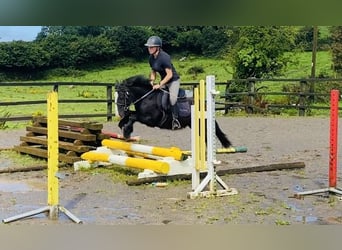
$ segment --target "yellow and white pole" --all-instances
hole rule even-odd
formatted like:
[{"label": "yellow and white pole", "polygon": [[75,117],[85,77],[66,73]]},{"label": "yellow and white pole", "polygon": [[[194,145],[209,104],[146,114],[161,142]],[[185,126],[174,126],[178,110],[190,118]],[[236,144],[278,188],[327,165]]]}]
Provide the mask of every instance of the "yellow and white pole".
[{"label": "yellow and white pole", "polygon": [[59,191],[59,183],[58,179],[56,175],[58,171],[58,153],[59,155],[58,148],[59,148],[58,141],[58,96],[57,92],[53,91],[48,94],[48,107],[47,114],[48,121],[47,125],[48,133],[48,204],[50,207],[50,219],[57,219],[58,217]]},{"label": "yellow and white pole", "polygon": [[130,143],[117,140],[113,140],[106,139],[102,140],[102,145],[112,149],[116,149],[123,150],[129,152],[136,152],[148,154],[163,157],[172,157],[176,160],[184,160],[185,155],[184,155],[182,150],[176,147],[165,148],[161,147],[157,147],[139,144]]},{"label": "yellow and white pole", "polygon": [[157,173],[167,174],[170,170],[170,165],[167,161],[151,160],[147,159],[130,157],[126,156],[110,154],[97,152],[95,151],[88,151],[90,152],[83,153],[81,156],[82,159],[90,161],[97,161],[108,162],[129,167],[141,169],[149,169]]}]

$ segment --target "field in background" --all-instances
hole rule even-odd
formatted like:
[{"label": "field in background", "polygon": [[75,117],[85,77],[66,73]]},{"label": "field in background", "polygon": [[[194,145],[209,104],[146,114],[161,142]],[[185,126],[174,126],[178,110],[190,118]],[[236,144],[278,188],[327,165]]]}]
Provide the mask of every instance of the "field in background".
[{"label": "field in background", "polygon": [[[144,75],[148,77],[150,70],[147,61],[142,62],[122,61],[113,66],[108,66],[102,68],[80,71],[75,75],[66,77],[60,76],[49,76],[47,81],[58,82],[70,82],[70,86],[63,86],[59,88],[59,99],[75,99],[79,98],[106,99],[106,91],[105,87],[96,87],[97,82],[115,83],[133,75],[140,74]],[[233,70],[226,59],[197,58],[190,56],[185,58],[174,57],[173,62],[178,71],[181,76],[183,83],[189,82],[192,83],[198,82],[203,79],[208,75],[215,75],[216,82],[225,82],[232,78],[232,74]],[[50,87],[1,87],[0,97],[3,102],[9,101],[45,100],[48,92],[52,90]],[[293,61],[278,78],[306,78],[310,76],[311,72],[311,52],[305,52],[292,55]],[[79,113],[106,112],[106,104],[93,103],[85,104],[59,104],[60,113],[66,114]],[[20,106],[20,110],[17,106],[0,107],[0,116],[10,115],[10,116],[27,114],[38,115],[36,114],[46,115],[46,104],[40,104],[38,105]],[[327,77],[335,77],[331,67],[331,54],[326,51],[317,53],[316,77],[322,76]],[[268,84],[268,91],[281,91],[285,82]],[[95,86],[73,86],[71,82],[93,82]],[[96,120],[105,121],[105,118],[96,118]],[[224,92],[223,86],[221,86],[220,93]],[[22,126],[13,122],[15,126]],[[274,97],[275,99],[280,97]]]}]

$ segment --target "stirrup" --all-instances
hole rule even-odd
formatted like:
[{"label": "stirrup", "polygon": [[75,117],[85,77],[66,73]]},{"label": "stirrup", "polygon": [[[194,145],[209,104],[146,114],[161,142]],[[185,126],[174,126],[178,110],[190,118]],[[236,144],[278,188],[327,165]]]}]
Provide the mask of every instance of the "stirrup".
[{"label": "stirrup", "polygon": [[172,130],[180,129],[181,128],[180,121],[179,123],[178,119],[173,119],[172,122]]}]

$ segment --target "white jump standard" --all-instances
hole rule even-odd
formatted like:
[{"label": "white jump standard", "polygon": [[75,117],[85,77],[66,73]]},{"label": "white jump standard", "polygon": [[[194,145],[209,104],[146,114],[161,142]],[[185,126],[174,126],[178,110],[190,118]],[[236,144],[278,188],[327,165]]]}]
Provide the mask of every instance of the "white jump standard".
[{"label": "white jump standard", "polygon": [[[193,163],[192,182],[192,192],[187,193],[189,198],[219,196],[234,195],[238,193],[235,188],[231,188],[216,174],[215,165],[220,163],[216,159],[215,122],[215,96],[219,93],[215,89],[215,76],[206,76],[206,97],[205,94],[205,84],[203,80],[200,81],[200,86],[194,89],[194,105],[192,105],[191,146]],[[207,172],[207,174],[201,182],[200,178],[200,172]],[[222,189],[218,189],[217,184],[221,186]],[[208,186],[209,186],[209,190],[203,190]]]}]

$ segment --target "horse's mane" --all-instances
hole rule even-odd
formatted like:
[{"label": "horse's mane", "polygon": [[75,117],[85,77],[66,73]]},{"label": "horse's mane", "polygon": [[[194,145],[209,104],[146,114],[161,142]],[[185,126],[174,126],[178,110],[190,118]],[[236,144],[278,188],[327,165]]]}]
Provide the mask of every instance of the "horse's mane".
[{"label": "horse's mane", "polygon": [[152,87],[151,83],[150,83],[149,79],[142,75],[137,75],[130,77],[124,80],[121,84],[127,87],[128,88],[136,87],[143,88],[151,89]]}]

